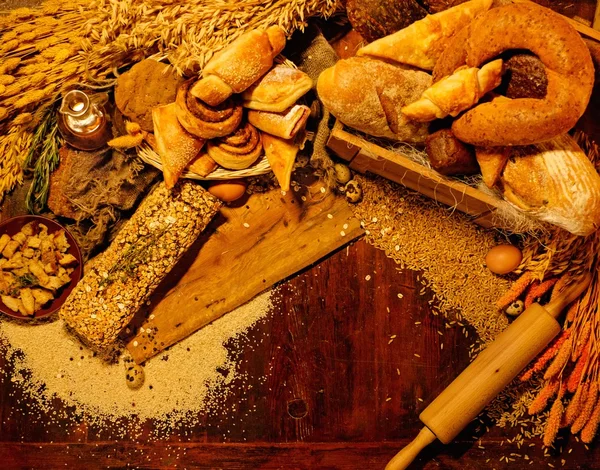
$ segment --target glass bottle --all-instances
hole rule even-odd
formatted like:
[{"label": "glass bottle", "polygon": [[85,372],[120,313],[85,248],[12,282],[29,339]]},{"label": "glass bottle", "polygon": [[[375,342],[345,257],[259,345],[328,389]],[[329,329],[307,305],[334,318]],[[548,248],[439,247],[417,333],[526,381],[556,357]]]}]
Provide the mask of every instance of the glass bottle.
[{"label": "glass bottle", "polygon": [[63,97],[58,116],[58,127],[63,137],[68,144],[80,150],[95,150],[105,146],[107,141],[112,138],[106,110],[104,105],[108,100],[107,93],[100,93],[90,96],[80,90],[73,90],[66,93]]}]

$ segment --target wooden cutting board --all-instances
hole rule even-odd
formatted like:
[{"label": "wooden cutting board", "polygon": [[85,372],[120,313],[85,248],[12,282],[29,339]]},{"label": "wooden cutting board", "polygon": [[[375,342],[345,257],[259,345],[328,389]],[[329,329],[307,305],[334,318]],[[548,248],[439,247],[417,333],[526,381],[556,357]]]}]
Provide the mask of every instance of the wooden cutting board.
[{"label": "wooden cutting board", "polygon": [[195,244],[155,292],[148,309],[143,309],[130,327],[134,335],[128,339],[127,348],[136,362],[141,363],[254,297],[278,282],[290,276],[358,237],[363,233],[348,204],[342,197],[321,192],[321,183],[317,182],[303,192],[290,191],[284,196],[279,189],[265,193],[254,194],[237,207],[224,207]]}]

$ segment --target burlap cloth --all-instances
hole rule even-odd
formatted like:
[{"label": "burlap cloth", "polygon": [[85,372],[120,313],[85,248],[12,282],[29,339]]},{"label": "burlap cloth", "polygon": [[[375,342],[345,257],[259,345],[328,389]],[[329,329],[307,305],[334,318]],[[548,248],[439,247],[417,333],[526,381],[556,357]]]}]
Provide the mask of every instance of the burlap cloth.
[{"label": "burlap cloth", "polygon": [[66,223],[67,227],[76,239],[86,260],[110,238],[110,232],[114,230],[124,214],[134,208],[141,196],[145,193],[161,172],[152,167],[145,166],[137,157],[110,150],[95,152],[86,152],[64,147],[60,150],[60,164],[58,169],[52,174],[48,207],[55,215],[72,219],[73,223]]},{"label": "burlap cloth", "polygon": [[330,121],[332,117],[328,110],[319,103],[316,91],[316,82],[321,72],[327,68],[332,67],[339,59],[336,53],[322,34],[318,27],[310,23],[303,34],[298,33],[293,36],[286,49],[287,55],[299,68],[310,76],[313,81],[313,91],[308,99],[313,101],[310,109],[317,110],[318,122],[314,129],[314,137],[312,143],[311,166],[323,170],[325,181],[332,188],[334,184],[333,163],[326,148],[326,144],[330,134]]}]

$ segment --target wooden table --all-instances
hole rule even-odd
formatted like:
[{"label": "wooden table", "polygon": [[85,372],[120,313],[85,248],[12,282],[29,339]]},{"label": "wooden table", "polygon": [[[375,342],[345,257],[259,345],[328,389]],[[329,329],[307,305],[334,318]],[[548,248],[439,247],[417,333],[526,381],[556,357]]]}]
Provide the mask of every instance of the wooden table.
[{"label": "wooden table", "polygon": [[[7,379],[0,383],[0,468],[195,468],[382,469],[393,454],[415,436],[421,426],[417,414],[468,364],[468,343],[460,329],[444,330],[444,320],[431,314],[430,294],[420,295],[419,273],[410,271],[399,272],[394,262],[361,239],[280,285],[274,314],[249,332],[249,344],[259,344],[243,352],[239,360],[240,373],[247,374],[247,383],[234,383],[221,409],[226,411],[202,418],[201,424],[165,441],[147,443],[155,424],[148,422],[141,437],[107,441],[110,432],[85,423],[76,425],[66,422],[48,426],[49,416],[31,416],[21,390]],[[515,433],[495,428],[475,439],[476,429],[472,425],[450,446],[434,444],[421,455],[414,468],[540,468],[550,462],[558,468],[565,457],[565,468],[593,468],[600,455],[598,448],[587,452],[571,438],[563,454],[546,461],[540,457],[541,442],[533,441],[535,448],[520,449],[503,441]],[[509,464],[498,460],[513,453],[530,455],[535,466],[519,458]],[[9,201],[1,217],[6,217],[19,208]],[[0,356],[0,367],[6,367],[4,356]]]}]

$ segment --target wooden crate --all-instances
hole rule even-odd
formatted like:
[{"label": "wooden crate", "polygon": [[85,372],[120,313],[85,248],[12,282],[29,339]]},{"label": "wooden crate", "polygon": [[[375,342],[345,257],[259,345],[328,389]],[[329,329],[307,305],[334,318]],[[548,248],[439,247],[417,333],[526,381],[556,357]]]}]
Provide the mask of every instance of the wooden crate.
[{"label": "wooden crate", "polygon": [[397,152],[393,152],[353,134],[346,132],[343,125],[340,121],[336,121],[326,146],[342,159],[348,162],[350,168],[361,173],[370,172],[389,179],[421,193],[439,202],[452,207],[472,217],[474,222],[481,226],[488,228],[495,226],[494,212],[498,209],[498,200],[474,188],[454,179],[448,178],[411,160]]}]

